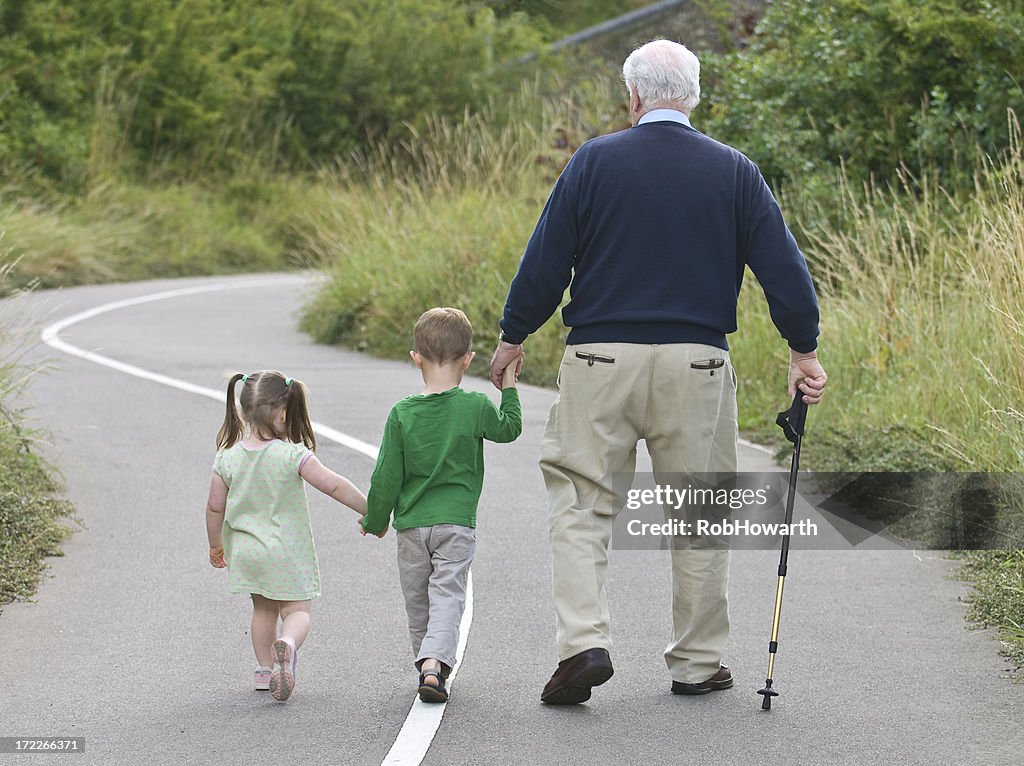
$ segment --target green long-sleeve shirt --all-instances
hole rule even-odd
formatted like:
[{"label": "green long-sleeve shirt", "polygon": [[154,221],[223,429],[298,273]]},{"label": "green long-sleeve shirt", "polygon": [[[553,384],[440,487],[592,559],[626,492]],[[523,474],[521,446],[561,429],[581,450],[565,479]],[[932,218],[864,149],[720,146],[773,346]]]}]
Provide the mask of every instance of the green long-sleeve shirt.
[{"label": "green long-sleeve shirt", "polygon": [[505,443],[515,440],[522,432],[522,417],[518,391],[513,387],[503,388],[500,408],[496,408],[487,395],[455,387],[439,394],[410,396],[396,403],[389,414],[368,496],[368,510],[361,524],[369,533],[378,533],[386,528],[394,510],[394,528],[401,529],[444,524],[455,524],[470,527],[476,527],[476,512],[484,477],[483,440]]}]

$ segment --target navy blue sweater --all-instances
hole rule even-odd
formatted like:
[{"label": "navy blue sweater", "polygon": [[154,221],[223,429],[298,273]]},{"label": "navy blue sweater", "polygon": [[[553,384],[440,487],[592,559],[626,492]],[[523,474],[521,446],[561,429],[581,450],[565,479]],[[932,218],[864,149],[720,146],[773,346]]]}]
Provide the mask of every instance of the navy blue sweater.
[{"label": "navy blue sweater", "polygon": [[556,183],[530,239],[508,295],[501,326],[507,341],[521,342],[540,327],[557,308],[571,280],[570,300],[561,313],[572,344],[599,342],[660,343],[702,343],[727,349],[726,334],[736,331],[736,307],[745,265],[749,265],[765,292],[773,322],[792,348],[803,353],[817,348],[818,305],[806,263],[756,165],[739,152],[679,123],[652,122],[586,142],[574,155]]}]

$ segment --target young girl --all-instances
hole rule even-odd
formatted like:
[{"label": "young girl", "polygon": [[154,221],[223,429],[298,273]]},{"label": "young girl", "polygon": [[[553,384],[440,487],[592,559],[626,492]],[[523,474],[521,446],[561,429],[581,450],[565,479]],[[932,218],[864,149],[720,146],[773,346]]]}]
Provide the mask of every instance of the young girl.
[{"label": "young girl", "polygon": [[[251,635],[258,666],[255,675],[255,689],[270,689],[275,700],[286,701],[295,687],[296,656],[311,627],[311,599],[320,596],[320,579],[303,480],[364,516],[367,498],[351,482],[323,466],[312,452],[317,446],[307,410],[306,386],[275,371],[261,371],[249,375],[235,374],[228,384],[225,420],[219,432],[206,515],[211,566],[228,569],[230,591],[250,593],[253,603]],[[240,415],[235,403],[235,388],[240,381]],[[277,618],[281,619],[281,636],[277,636]]]}]

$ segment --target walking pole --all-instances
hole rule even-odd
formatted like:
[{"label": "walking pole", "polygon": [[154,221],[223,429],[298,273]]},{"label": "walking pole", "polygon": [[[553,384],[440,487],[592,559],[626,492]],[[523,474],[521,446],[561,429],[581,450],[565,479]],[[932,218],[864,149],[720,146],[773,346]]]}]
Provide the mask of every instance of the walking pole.
[{"label": "walking pole", "polygon": [[784,584],[787,568],[790,541],[789,526],[792,521],[801,446],[808,406],[802,400],[803,394],[798,388],[790,410],[778,413],[776,422],[782,429],[787,439],[794,444],[784,522],[786,531],[783,536],[771,636],[769,644],[769,658],[766,685],[756,693],[763,696],[762,710],[771,710],[771,697],[778,696],[778,692],[772,689],[775,657],[778,646],[778,639]]}]

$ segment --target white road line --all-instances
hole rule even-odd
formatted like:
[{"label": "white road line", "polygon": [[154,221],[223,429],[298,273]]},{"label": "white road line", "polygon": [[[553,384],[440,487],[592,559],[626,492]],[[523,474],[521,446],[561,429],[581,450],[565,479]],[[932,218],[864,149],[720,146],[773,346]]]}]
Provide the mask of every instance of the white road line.
[{"label": "white road line", "polygon": [[738,438],[738,444],[765,453],[774,457],[777,451],[765,446],[754,443],[742,438]]},{"label": "white road line", "polygon": [[[423,703],[417,697],[396,740],[382,762],[382,766],[418,766],[426,755],[442,719],[447,703]],[[456,664],[447,680],[449,688],[461,666],[473,615],[473,589],[472,570],[468,574],[466,605],[460,628],[460,635],[456,653]]]},{"label": "white road line", "polygon": [[[305,283],[303,279],[286,277],[213,284],[169,290],[104,304],[68,317],[47,326],[41,332],[42,341],[57,351],[86,360],[135,377],[223,402],[227,392],[208,388],[144,369],[70,344],[60,338],[59,333],[71,326],[100,315],[124,308],[179,297],[237,289],[242,289]],[[442,719],[447,704],[424,704],[417,697],[400,731],[383,764],[409,766],[418,766],[426,755]],[[313,421],[314,429],[318,435],[375,460],[378,455],[378,447],[322,424]],[[473,614],[473,585],[471,571],[467,583],[466,607],[460,624],[460,638],[456,653],[456,665],[448,679],[449,685],[454,681],[462,662],[468,640]]]},{"label": "white road line", "polygon": [[[279,278],[215,284],[170,290],[104,304],[71,316],[47,326],[41,333],[42,342],[57,350],[118,371],[132,376],[219,401],[225,402],[226,392],[204,387],[154,372],[75,346],[60,339],[59,333],[71,326],[103,314],[120,309],[173,298],[228,290],[297,284],[302,284],[306,281],[298,278]],[[376,460],[378,452],[377,447],[319,423],[313,424],[316,432],[326,438]]]}]

